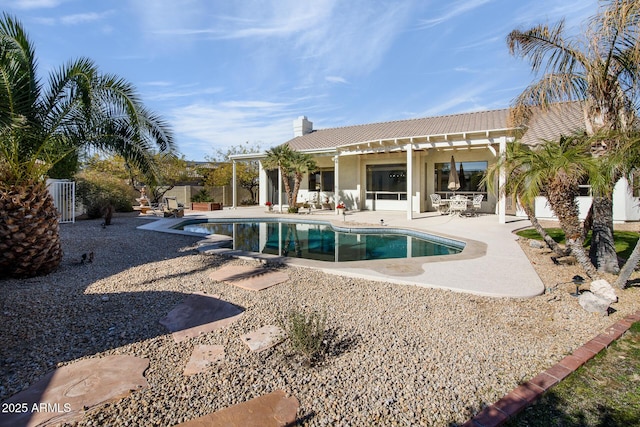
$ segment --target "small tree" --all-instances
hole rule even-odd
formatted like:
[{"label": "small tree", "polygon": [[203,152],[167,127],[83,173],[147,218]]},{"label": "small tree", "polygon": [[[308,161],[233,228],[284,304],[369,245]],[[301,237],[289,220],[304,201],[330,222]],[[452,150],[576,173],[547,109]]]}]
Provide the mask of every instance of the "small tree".
[{"label": "small tree", "polygon": [[[598,273],[591,262],[583,247],[584,241],[583,229],[579,219],[577,197],[579,193],[579,182],[594,171],[594,159],[590,154],[588,141],[579,135],[571,137],[562,137],[559,142],[547,141],[542,145],[533,149],[518,142],[509,145],[502,165],[511,179],[509,185],[522,199],[525,205],[530,206],[531,201],[538,195],[545,194],[554,213],[558,218],[561,227],[565,234],[566,244],[588,276],[598,278]],[[492,188],[497,168],[489,169],[487,184]]]},{"label": "small tree", "polygon": [[[233,179],[233,164],[228,160],[232,155],[256,153],[260,152],[260,145],[249,146],[248,142],[244,145],[240,145],[231,147],[225,151],[218,150],[215,156],[207,159],[211,164],[212,168],[206,173],[205,180],[205,185],[213,187],[226,186],[231,184]],[[256,194],[259,187],[259,165],[257,161],[251,160],[236,162],[236,176],[237,184],[250,192],[252,201],[256,202]]]},{"label": "small tree", "polygon": [[[303,175],[315,171],[317,167],[316,163],[309,154],[297,152],[293,150],[287,145],[282,145],[273,148],[267,151],[267,158],[263,161],[263,165],[267,170],[280,169],[282,176],[288,203],[290,209],[295,209],[297,201],[297,197]],[[292,189],[289,183],[291,177],[295,181]]]}]

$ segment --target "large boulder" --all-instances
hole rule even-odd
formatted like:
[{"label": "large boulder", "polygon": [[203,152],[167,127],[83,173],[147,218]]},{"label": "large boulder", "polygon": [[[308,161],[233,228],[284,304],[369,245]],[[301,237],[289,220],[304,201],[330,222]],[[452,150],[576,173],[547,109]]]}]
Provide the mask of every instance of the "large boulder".
[{"label": "large boulder", "polygon": [[604,316],[608,314],[608,310],[610,302],[591,292],[587,291],[581,293],[578,299],[580,304],[586,311],[594,313],[598,313]]},{"label": "large boulder", "polygon": [[601,279],[592,282],[590,286],[590,290],[592,293],[600,298],[609,302],[609,304],[617,302],[618,298],[613,287],[605,280]]}]

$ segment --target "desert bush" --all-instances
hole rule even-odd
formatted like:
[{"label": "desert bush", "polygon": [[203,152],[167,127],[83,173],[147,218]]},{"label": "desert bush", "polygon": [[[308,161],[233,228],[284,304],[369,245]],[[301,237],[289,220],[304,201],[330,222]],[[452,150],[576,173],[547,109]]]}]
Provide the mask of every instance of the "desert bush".
[{"label": "desert bush", "polygon": [[85,171],[76,175],[76,193],[78,200],[84,205],[87,215],[91,218],[98,218],[103,215],[108,206],[112,206],[116,211],[123,212],[130,212],[134,209],[132,204],[137,194],[134,190],[121,180],[106,173]]},{"label": "desert bush", "polygon": [[214,199],[209,192],[205,189],[201,189],[200,191],[192,196],[191,199],[192,202],[214,202]]},{"label": "desert bush", "polygon": [[283,319],[283,327],[289,338],[293,351],[302,357],[309,366],[318,358],[322,350],[326,329],[326,312],[320,313],[313,311],[306,312],[298,310],[290,310]]}]

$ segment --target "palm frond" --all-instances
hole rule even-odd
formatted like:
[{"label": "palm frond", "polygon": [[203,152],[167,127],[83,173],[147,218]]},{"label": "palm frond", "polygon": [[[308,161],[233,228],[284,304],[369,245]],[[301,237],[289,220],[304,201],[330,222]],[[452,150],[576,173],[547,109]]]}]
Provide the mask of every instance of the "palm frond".
[{"label": "palm frond", "polygon": [[528,59],[534,73],[540,72],[544,66],[546,73],[572,74],[586,63],[586,59],[574,42],[565,38],[564,31],[564,19],[552,26],[539,25],[527,30],[513,30],[507,37],[507,43],[510,53],[515,56]]}]

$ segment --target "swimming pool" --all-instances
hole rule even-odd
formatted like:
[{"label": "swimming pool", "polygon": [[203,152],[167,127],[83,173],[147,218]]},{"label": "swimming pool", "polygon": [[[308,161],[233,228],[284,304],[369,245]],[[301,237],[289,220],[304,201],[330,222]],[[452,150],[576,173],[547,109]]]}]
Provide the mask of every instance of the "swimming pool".
[{"label": "swimming pool", "polygon": [[406,258],[458,254],[465,248],[463,242],[409,230],[382,227],[370,228],[354,228],[338,227],[322,221],[313,221],[295,222],[284,220],[244,219],[240,220],[230,219],[202,219],[185,221],[172,228],[191,233],[224,235],[231,238],[218,244],[220,247],[244,251],[321,261],[338,262],[370,260],[396,258]]}]

